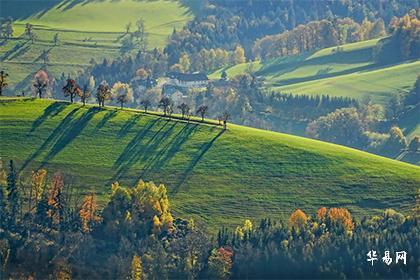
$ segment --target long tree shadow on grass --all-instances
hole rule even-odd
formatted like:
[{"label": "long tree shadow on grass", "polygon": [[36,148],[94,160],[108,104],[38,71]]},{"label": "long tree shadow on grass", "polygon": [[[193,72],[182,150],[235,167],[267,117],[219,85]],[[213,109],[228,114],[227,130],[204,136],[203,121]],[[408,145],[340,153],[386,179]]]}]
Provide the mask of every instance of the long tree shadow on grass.
[{"label": "long tree shadow on grass", "polygon": [[147,164],[143,167],[143,171],[137,179],[138,180],[147,176],[151,172],[157,172],[163,168],[181,149],[184,143],[188,141],[198,127],[198,124],[184,124],[184,127],[165,144],[164,143],[160,146],[160,150],[149,154],[146,153],[142,159]]},{"label": "long tree shadow on grass", "polygon": [[50,104],[44,111],[42,115],[37,118],[33,123],[31,128],[30,133],[32,133],[45,121],[49,118],[53,117],[57,115],[65,109],[68,105],[68,103],[64,102],[55,102],[51,104]]},{"label": "long tree shadow on grass", "polygon": [[125,137],[128,133],[133,127],[137,123],[141,116],[141,114],[135,114],[122,126],[117,135],[118,135],[119,138],[121,138]]},{"label": "long tree shadow on grass", "polygon": [[84,114],[78,118],[73,120],[68,124],[67,128],[58,135],[57,134],[56,140],[46,156],[45,157],[42,162],[42,165],[46,164],[77,137],[89,123],[90,121],[96,113],[103,109],[96,107],[90,107]]},{"label": "long tree shadow on grass", "polygon": [[118,111],[119,110],[115,109],[111,111],[108,111],[104,116],[100,122],[99,121],[95,128],[95,132],[96,132],[105,126],[105,123],[106,125],[108,121],[117,115]]},{"label": "long tree shadow on grass", "polygon": [[180,176],[176,184],[175,183],[174,193],[177,193],[182,184],[186,181],[188,177],[192,172],[195,167],[203,157],[209,150],[213,145],[218,138],[226,131],[224,130],[220,130],[220,132],[208,142],[203,144],[200,148],[198,152],[192,159],[185,169],[183,173]]},{"label": "long tree shadow on grass", "polygon": [[[144,164],[143,170],[139,177],[140,178],[146,175],[147,172],[156,170],[156,169],[161,167],[164,162],[168,162],[188,139],[193,132],[198,126],[198,124],[187,124],[182,122],[172,121],[168,119],[160,119],[152,122],[142,130],[138,132],[128,144],[114,164],[113,169],[117,170],[111,181],[115,181],[125,176],[132,167],[134,165],[139,162]],[[122,128],[122,131],[125,131],[136,122],[137,117],[134,117],[125,124],[126,128]],[[176,128],[181,125],[183,127],[175,134]],[[152,127],[158,127],[153,133]],[[148,133],[151,137],[145,137]]]},{"label": "long tree shadow on grass", "polygon": [[[161,122],[165,121],[161,126],[150,138],[147,142],[145,142],[147,138],[143,137],[139,141],[135,142],[136,137],[129,143],[114,165],[117,171],[112,180],[118,179],[125,175],[130,168],[137,162],[147,162],[149,159],[158,149],[170,135],[176,126],[177,122],[168,120],[158,119],[160,123]],[[156,121],[152,123],[155,125],[159,123]],[[142,135],[145,136],[146,134]]]},{"label": "long tree shadow on grass", "polygon": [[50,134],[47,138],[36,151],[27,158],[22,165],[20,169],[20,171],[24,170],[27,166],[27,165],[41,154],[48,146],[50,144],[62,133],[71,122],[73,118],[79,109],[80,108],[75,108],[69,112],[58,125]]},{"label": "long tree shadow on grass", "polygon": [[[148,123],[145,127],[138,131],[136,135],[132,138],[115,162],[113,166],[113,170],[117,170],[115,174],[111,179],[110,182],[112,182],[120,178],[133,161],[135,156],[143,146],[143,142],[146,138],[145,136],[152,131],[153,127],[158,123],[162,121],[159,117]],[[156,136],[159,131],[163,129],[167,122],[158,130],[152,138]]]},{"label": "long tree shadow on grass", "polygon": [[36,151],[27,158],[21,166],[20,171],[24,170],[28,165],[30,163],[48,149],[50,149],[49,153],[45,157],[42,161],[41,167],[43,166],[50,160],[76,137],[77,137],[88,123],[95,113],[102,109],[96,107],[92,107],[84,113],[79,117],[77,117],[77,113],[80,108],[75,108],[69,112]]}]

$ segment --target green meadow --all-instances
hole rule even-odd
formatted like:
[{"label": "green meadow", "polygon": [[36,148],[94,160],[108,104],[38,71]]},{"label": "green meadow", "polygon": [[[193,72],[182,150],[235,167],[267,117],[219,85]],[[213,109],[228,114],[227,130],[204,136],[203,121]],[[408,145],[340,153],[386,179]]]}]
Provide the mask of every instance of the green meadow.
[{"label": "green meadow", "polygon": [[[420,61],[409,61],[394,65],[377,65],[373,59],[374,48],[379,39],[375,39],[366,41],[343,45],[338,52],[336,47],[328,48],[297,56],[282,57],[264,62],[258,61],[241,64],[225,69],[229,77],[242,73],[251,72],[262,78],[267,89],[284,93],[339,96],[361,99],[368,96],[378,103],[386,103],[392,95],[398,92],[406,92],[411,89],[420,70]],[[212,78],[219,78],[223,68],[211,74]]]},{"label": "green meadow", "polygon": [[[9,89],[19,91],[27,87],[34,74],[44,65],[41,57],[42,51],[47,51],[49,55],[48,70],[55,78],[62,73],[74,75],[89,65],[91,58],[100,63],[104,58],[113,59],[119,56],[122,39],[126,36],[125,27],[128,23],[132,23],[131,32],[136,29],[135,24],[138,19],[143,18],[145,25],[145,29],[148,36],[148,44],[150,48],[164,47],[167,39],[174,29],[181,29],[193,16],[188,4],[182,4],[189,1],[169,1],[165,0],[149,1],[121,0],[116,1],[107,0],[103,1],[52,1],[44,4],[54,3],[44,8],[40,7],[31,12],[31,7],[21,7],[22,11],[19,13],[19,3],[17,2],[11,6],[20,15],[14,22],[14,38],[0,45],[0,68],[10,74]],[[32,23],[37,39],[33,45],[24,36],[25,23]],[[53,41],[54,36],[57,32],[59,36],[60,44],[56,46]]]},{"label": "green meadow", "polygon": [[372,215],[387,208],[393,208],[399,211],[406,212],[413,207],[415,194],[420,182],[420,167],[377,156],[337,145],[284,134],[232,125],[226,130],[210,122],[203,124],[196,121],[188,122],[164,117],[158,113],[147,114],[133,110],[121,110],[112,107],[102,108],[49,100],[22,99],[17,101],[3,99],[0,103],[0,155],[3,161],[14,159],[19,169],[23,174],[42,167],[47,169],[50,177],[57,170],[70,177],[65,180],[75,186],[80,194],[95,192],[103,204],[110,193],[111,183],[117,181],[124,185],[132,186],[140,179],[163,183],[167,186],[174,212],[181,217],[192,217],[200,223],[216,228],[222,225],[232,226],[241,223],[242,219],[251,218],[255,221],[263,217],[285,218],[293,209],[300,208],[311,213],[320,206],[349,208],[355,216]]}]

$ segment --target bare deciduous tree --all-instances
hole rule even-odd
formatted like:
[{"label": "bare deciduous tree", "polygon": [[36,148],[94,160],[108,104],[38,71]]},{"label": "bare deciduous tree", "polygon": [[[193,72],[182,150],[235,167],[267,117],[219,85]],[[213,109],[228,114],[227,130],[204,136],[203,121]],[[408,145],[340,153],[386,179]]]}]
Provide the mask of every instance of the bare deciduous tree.
[{"label": "bare deciduous tree", "polygon": [[159,102],[158,107],[164,108],[163,109],[163,111],[165,116],[168,115],[169,112],[172,107],[173,102],[172,101],[169,97],[163,97]]},{"label": "bare deciduous tree", "polygon": [[203,105],[201,106],[197,109],[196,114],[199,114],[200,115],[202,119],[201,121],[203,122],[208,109],[208,106]]},{"label": "bare deciduous tree", "polygon": [[180,104],[177,108],[180,109],[182,116],[183,119],[184,117],[184,116],[188,115],[189,111],[190,113],[190,107],[185,103]]},{"label": "bare deciduous tree", "polygon": [[145,99],[141,101],[140,104],[143,105],[145,112],[146,114],[148,109],[151,105],[151,101],[147,99]]}]

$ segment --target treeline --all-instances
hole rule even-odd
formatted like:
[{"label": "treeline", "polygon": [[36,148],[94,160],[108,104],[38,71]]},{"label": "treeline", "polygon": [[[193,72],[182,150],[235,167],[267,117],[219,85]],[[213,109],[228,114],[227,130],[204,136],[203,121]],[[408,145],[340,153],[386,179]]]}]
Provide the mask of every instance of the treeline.
[{"label": "treeline", "polygon": [[[56,172],[51,178],[45,169],[36,170],[29,178],[20,177],[12,160],[6,170],[2,167],[0,174],[0,276],[7,279],[38,278],[73,279],[191,279],[304,278],[416,278],[419,256],[418,244],[420,209],[420,194],[418,194],[415,208],[406,216],[389,209],[381,215],[363,218],[361,222],[354,220],[348,210],[343,208],[319,208],[315,215],[309,216],[299,209],[292,213],[287,222],[263,219],[257,227],[248,219],[234,231],[222,228],[215,239],[192,221],[173,217],[165,186],[141,181],[134,187],[125,187],[113,182],[109,199],[102,207],[97,206],[95,194],[91,193],[82,196],[74,190],[80,190],[65,183],[65,177]],[[385,250],[390,252],[391,261],[384,262]],[[404,253],[396,262],[396,252]],[[369,252],[374,259],[371,265]]]},{"label": "treeline", "polygon": [[318,49],[341,45],[342,44],[356,42],[380,37],[386,35],[385,25],[383,19],[378,19],[373,22],[366,19],[360,24],[349,18],[340,19],[313,21],[303,25],[299,25],[293,29],[277,35],[266,36],[256,41],[253,47],[253,56],[265,60],[283,56],[297,55],[306,52]]},{"label": "treeline", "polygon": [[391,36],[380,41],[377,46],[375,52],[375,58],[378,63],[392,63],[409,59],[420,59],[420,9],[414,10],[414,9],[401,18],[394,17],[391,21],[390,26]]},{"label": "treeline", "polygon": [[206,91],[200,92],[192,92],[191,94],[196,104],[201,104],[204,99],[209,107],[208,113],[209,118],[216,118],[215,113],[222,111],[229,111],[230,118],[233,123],[277,131],[295,133],[299,130],[303,135],[307,123],[333,111],[339,108],[353,106],[357,106],[357,101],[353,99],[345,97],[333,97],[326,95],[298,95],[274,92],[261,89],[261,82],[257,77],[247,74],[243,74],[230,78],[227,86],[209,86]]},{"label": "treeline", "polygon": [[[418,197],[416,207],[410,216],[405,216],[393,210],[387,210],[381,215],[363,218],[361,222],[354,221],[349,211],[344,208],[319,208],[317,212],[310,216],[298,209],[290,217],[287,224],[270,220],[263,220],[255,228],[247,221],[232,234],[228,234],[223,230],[219,232],[218,239],[219,246],[231,248],[234,257],[231,277],[235,279],[333,279],[345,278],[352,279],[372,279],[376,278],[405,279],[417,274],[419,255],[417,236],[419,232],[419,208],[420,198]],[[396,255],[398,251],[407,253],[405,261],[396,261]],[[385,251],[389,251],[390,260],[385,264]]]},{"label": "treeline", "polygon": [[[149,78],[154,79],[164,76],[168,69],[167,60],[167,56],[159,49],[156,48],[151,51],[138,51],[134,57],[130,56],[125,56],[112,61],[105,59],[101,62],[91,61],[91,67],[86,70],[81,76],[94,76],[96,81],[106,81],[111,84],[119,81],[127,83],[134,79],[138,78],[140,80]],[[142,69],[147,72],[139,71]]]},{"label": "treeline", "polygon": [[414,153],[418,160],[420,149],[420,138],[418,135],[414,137],[409,141],[405,136],[399,125],[406,114],[416,114],[420,106],[420,77],[418,77],[412,89],[408,93],[403,95],[396,93],[384,108],[380,105],[374,104],[368,99],[355,106],[338,109],[309,123],[306,129],[307,135],[314,138],[360,149],[393,158],[397,157],[401,152],[406,151]]}]

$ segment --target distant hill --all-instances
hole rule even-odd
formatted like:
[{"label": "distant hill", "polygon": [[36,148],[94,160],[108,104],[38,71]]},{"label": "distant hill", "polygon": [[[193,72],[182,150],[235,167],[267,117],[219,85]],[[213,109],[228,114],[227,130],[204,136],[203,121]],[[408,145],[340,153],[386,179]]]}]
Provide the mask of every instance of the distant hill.
[{"label": "distant hill", "polygon": [[[61,1],[18,1],[0,0],[1,12],[2,17],[12,16],[15,20],[14,25],[14,39],[0,45],[0,68],[10,73],[10,83],[9,90],[15,89],[20,90],[28,86],[34,74],[42,65],[41,53],[46,50],[49,54],[48,70],[56,77],[62,73],[73,75],[85,67],[89,65],[91,58],[100,63],[104,58],[111,59],[119,56],[119,50],[125,34],[125,27],[128,23],[132,23],[131,31],[135,30],[136,21],[141,18],[144,20],[150,48],[165,46],[166,40],[175,28],[179,29],[194,16],[186,3],[189,1],[167,1],[163,0],[149,1],[124,0],[118,1],[107,0],[101,1],[81,0]],[[34,31],[38,38],[33,45],[23,37],[26,22],[34,25]],[[57,32],[59,36],[60,44],[56,46],[53,42],[53,37]]]},{"label": "distant hill", "polygon": [[264,63],[257,61],[238,65],[225,69],[221,69],[209,75],[214,78],[220,77],[221,71],[224,70],[231,76],[247,72],[252,72],[265,80],[264,85],[268,89],[280,92],[298,94],[325,94],[333,96],[344,96],[359,99],[369,96],[377,103],[386,103],[392,95],[398,92],[406,92],[411,89],[420,71],[420,61],[407,61],[391,65],[377,65],[373,59],[373,51],[378,39],[342,45],[339,50],[335,47],[328,48],[304,55],[278,58]]},{"label": "distant hill", "polygon": [[178,216],[193,217],[199,222],[216,228],[222,225],[235,225],[245,218],[284,217],[290,213],[290,209],[301,208],[311,213],[320,206],[332,207],[337,206],[349,208],[357,217],[366,214],[372,215],[386,208],[394,208],[399,211],[408,211],[413,206],[415,193],[420,183],[420,167],[336,145],[294,136],[233,125],[225,131],[216,125],[170,120],[158,115],[145,114],[138,111],[95,107],[48,100],[24,100],[7,102],[3,100],[0,104],[0,156],[3,161],[14,159],[24,172],[43,167],[48,169],[50,175],[58,170],[75,178],[70,182],[82,193],[93,191],[99,194],[103,203],[109,194],[111,182],[119,180],[122,184],[132,185],[140,178],[166,184],[173,206]]}]

